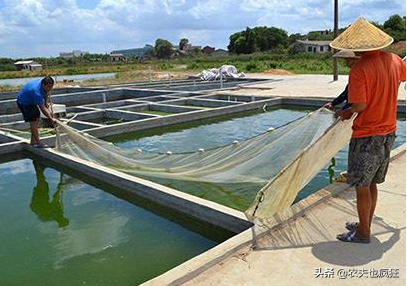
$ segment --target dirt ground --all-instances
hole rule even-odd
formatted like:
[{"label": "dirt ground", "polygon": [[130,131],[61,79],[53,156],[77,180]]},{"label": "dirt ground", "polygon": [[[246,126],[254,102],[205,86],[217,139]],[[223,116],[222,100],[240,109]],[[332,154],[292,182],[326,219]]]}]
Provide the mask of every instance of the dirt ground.
[{"label": "dirt ground", "polygon": [[294,75],[294,73],[293,72],[282,69],[271,69],[267,70],[261,73],[264,73],[262,74],[277,75]]}]

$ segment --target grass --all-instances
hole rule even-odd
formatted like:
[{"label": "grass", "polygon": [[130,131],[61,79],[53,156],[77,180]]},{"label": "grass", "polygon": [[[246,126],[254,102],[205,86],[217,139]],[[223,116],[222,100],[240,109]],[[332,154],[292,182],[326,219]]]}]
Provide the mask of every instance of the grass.
[{"label": "grass", "polygon": [[[199,70],[216,67],[225,64],[233,64],[240,70],[244,72],[258,72],[274,68],[280,68],[289,70],[295,73],[301,73],[305,71],[308,73],[319,73],[324,72],[329,74],[332,70],[332,57],[331,53],[323,54],[280,54],[257,53],[248,55],[233,55],[221,57],[210,57],[206,56],[194,57],[185,57],[166,60],[154,60],[139,62],[132,62],[110,63],[105,62],[83,63],[70,66],[48,66],[48,68],[41,71],[6,71],[0,72],[0,79],[42,76],[49,74],[54,75],[68,75],[81,74],[104,73],[112,72],[119,73],[129,71],[147,70],[149,66],[158,71],[174,71]],[[342,65],[341,72],[347,73],[346,67]]]},{"label": "grass", "polygon": [[[62,75],[83,74],[106,73],[116,73],[115,78],[110,78],[95,80],[90,80],[79,83],[84,86],[95,85],[101,85],[139,81],[144,81],[149,79],[148,68],[151,67],[154,72],[154,80],[161,79],[166,79],[165,73],[172,73],[175,77],[190,74],[196,74],[205,69],[219,67],[226,64],[236,66],[239,72],[253,73],[258,72],[263,72],[272,69],[283,69],[296,74],[331,74],[333,70],[333,65],[332,54],[280,54],[256,53],[248,55],[233,55],[222,57],[210,57],[206,56],[194,57],[187,57],[164,60],[153,60],[141,62],[133,62],[111,63],[101,62],[77,64],[70,66],[49,66],[47,70],[29,72],[25,71],[6,71],[0,72],[0,79],[18,78],[27,77],[38,77],[48,75]],[[349,70],[342,61],[339,61],[339,74],[348,74]],[[0,85],[0,92],[16,90],[22,87],[6,86]]]}]

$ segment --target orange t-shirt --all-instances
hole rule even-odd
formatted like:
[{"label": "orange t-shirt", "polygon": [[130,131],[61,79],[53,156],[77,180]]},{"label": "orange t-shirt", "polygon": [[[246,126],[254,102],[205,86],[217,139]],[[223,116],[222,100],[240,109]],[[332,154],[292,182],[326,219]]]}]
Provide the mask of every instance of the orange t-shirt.
[{"label": "orange t-shirt", "polygon": [[349,103],[366,103],[366,108],[358,115],[353,124],[353,132],[352,137],[356,138],[361,137],[384,135],[394,132],[397,128],[396,122],[397,112],[397,102],[399,82],[406,81],[406,63],[398,56],[394,54],[380,51],[370,51],[364,53],[361,59],[352,66],[349,76],[349,82],[348,99]]}]

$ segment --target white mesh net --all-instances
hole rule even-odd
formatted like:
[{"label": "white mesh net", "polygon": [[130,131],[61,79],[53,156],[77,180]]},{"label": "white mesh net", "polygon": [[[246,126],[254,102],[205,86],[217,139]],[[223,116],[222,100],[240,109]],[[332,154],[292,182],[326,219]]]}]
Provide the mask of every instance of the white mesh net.
[{"label": "white mesh net", "polygon": [[152,153],[139,150],[126,150],[118,148],[111,143],[101,140],[79,131],[59,122],[57,135],[62,131],[66,136],[58,136],[57,144],[62,152],[127,173],[143,176],[202,182],[243,184],[241,183],[259,183],[264,184],[250,208],[245,212],[249,217],[265,218],[291,205],[297,194],[339,150],[343,148],[350,139],[351,133],[352,120],[340,121],[335,119],[332,112],[326,109],[320,109],[301,118],[274,130],[269,131],[244,141],[238,142],[208,150],[201,149],[194,152],[184,153]]}]

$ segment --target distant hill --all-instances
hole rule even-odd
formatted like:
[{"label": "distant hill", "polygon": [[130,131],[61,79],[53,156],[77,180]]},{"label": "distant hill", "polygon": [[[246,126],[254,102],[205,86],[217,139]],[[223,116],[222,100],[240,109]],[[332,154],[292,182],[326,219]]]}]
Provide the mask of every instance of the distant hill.
[{"label": "distant hill", "polygon": [[127,57],[146,57],[150,56],[150,52],[154,49],[154,47],[150,45],[146,45],[146,46],[142,48],[138,48],[119,50],[115,50],[110,53],[120,53],[126,56]]}]

